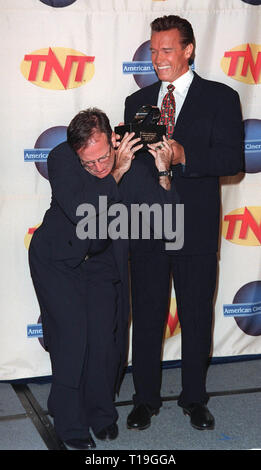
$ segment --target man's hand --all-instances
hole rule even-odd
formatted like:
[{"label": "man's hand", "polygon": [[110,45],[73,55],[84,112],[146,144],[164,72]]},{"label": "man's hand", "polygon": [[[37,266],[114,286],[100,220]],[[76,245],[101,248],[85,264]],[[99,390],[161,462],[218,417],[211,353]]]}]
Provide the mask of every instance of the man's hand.
[{"label": "man's hand", "polygon": [[185,154],[183,146],[176,141],[172,139],[171,138],[168,142],[172,149],[173,153],[172,161],[171,164],[174,165],[181,164],[185,164],[186,162]]},{"label": "man's hand", "polygon": [[[119,147],[120,143],[121,136],[119,134],[115,134],[115,132],[112,133],[112,139],[111,137],[113,147],[115,148]],[[117,125],[119,126],[123,126],[124,124],[124,122],[121,122]]]},{"label": "man's hand", "polygon": [[144,144],[138,144],[141,139],[139,138],[133,139],[135,132],[130,133],[126,132],[123,138],[119,144],[117,149],[115,151],[115,163],[111,173],[117,183],[119,182],[122,177],[129,169],[132,161],[135,157],[135,152],[142,148]]},{"label": "man's hand", "polygon": [[155,164],[158,169],[158,171],[162,171],[169,170],[172,161],[173,155],[172,147],[171,146],[165,136],[163,136],[163,141],[155,144],[148,144],[148,151],[152,154],[155,159]]},{"label": "man's hand", "polygon": [[[168,171],[172,162],[173,156],[173,152],[172,147],[164,135],[163,137],[163,141],[155,144],[148,144],[148,151],[152,154],[155,159],[155,164],[159,172]],[[160,184],[164,189],[169,190],[171,185],[170,178],[169,176],[162,176],[158,179]]]}]

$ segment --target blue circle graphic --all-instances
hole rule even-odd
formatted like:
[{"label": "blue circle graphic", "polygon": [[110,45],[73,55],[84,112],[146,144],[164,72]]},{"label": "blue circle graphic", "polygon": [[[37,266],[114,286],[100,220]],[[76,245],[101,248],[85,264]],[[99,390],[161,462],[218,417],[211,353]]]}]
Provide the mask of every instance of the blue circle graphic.
[{"label": "blue circle graphic", "polygon": [[[132,60],[135,62],[151,62],[151,60],[150,41],[146,41],[138,48],[134,55]],[[137,84],[140,88],[150,85],[158,81],[158,80],[157,76],[155,72],[151,73],[137,74],[134,74],[134,78]]]},{"label": "blue circle graphic", "polygon": [[256,173],[261,172],[261,120],[257,119],[249,119],[244,121],[245,133],[245,173]]},{"label": "blue circle graphic", "polygon": [[60,8],[68,6],[76,2],[78,0],[39,0],[43,3],[49,6],[57,8]]},{"label": "blue circle graphic", "polygon": [[[67,126],[56,126],[51,128],[50,128],[43,132],[38,138],[35,144],[34,149],[52,149],[59,144],[67,140]],[[36,167],[39,172],[44,178],[48,179],[48,175],[47,162],[35,162]]]},{"label": "blue circle graphic", "polygon": [[[233,304],[253,304],[261,302],[261,281],[255,281],[247,284],[240,288],[233,300]],[[256,314],[248,316],[242,316],[234,317],[237,324],[240,329],[245,333],[252,336],[257,336],[261,335],[261,312]]]},{"label": "blue circle graphic", "polygon": [[253,5],[261,5],[261,0],[241,0],[245,3],[247,3]]}]

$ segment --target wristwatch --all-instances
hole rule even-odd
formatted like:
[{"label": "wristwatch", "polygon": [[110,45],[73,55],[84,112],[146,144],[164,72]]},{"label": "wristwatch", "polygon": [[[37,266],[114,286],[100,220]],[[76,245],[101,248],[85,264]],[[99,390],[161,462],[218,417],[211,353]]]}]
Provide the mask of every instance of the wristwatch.
[{"label": "wristwatch", "polygon": [[167,170],[163,171],[159,171],[158,174],[159,177],[163,176],[167,176],[172,177],[172,170]]}]

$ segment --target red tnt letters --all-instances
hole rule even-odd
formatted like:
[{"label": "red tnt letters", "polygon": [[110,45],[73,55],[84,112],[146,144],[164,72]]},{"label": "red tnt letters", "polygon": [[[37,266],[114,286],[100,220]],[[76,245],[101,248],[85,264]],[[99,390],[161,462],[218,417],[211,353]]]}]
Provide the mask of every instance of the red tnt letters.
[{"label": "red tnt letters", "polygon": [[258,224],[246,206],[243,214],[230,214],[225,216],[223,220],[229,222],[226,236],[224,237],[228,240],[232,240],[234,236],[236,223],[239,221],[241,222],[241,226],[239,235],[239,239],[247,239],[247,234],[248,228],[250,228],[261,245],[261,222],[259,226]]},{"label": "red tnt letters", "polygon": [[228,72],[228,76],[232,76],[236,75],[236,71],[238,64],[239,58],[244,58],[241,72],[241,76],[246,77],[248,69],[249,66],[255,83],[258,83],[261,67],[261,51],[257,53],[256,63],[254,60],[250,46],[247,44],[246,50],[236,51],[226,51],[224,57],[229,57],[231,58]]},{"label": "red tnt letters", "polygon": [[42,81],[46,82],[50,81],[51,73],[53,70],[60,80],[65,89],[67,87],[72,67],[73,62],[79,63],[78,64],[74,81],[81,82],[83,79],[83,75],[86,63],[89,62],[93,62],[95,57],[72,55],[67,55],[64,67],[62,66],[54,53],[50,47],[47,55],[41,54],[29,54],[25,55],[24,60],[27,61],[31,61],[31,65],[29,74],[28,79],[30,81],[37,81],[37,75],[40,62],[45,62],[45,66],[43,74]]}]

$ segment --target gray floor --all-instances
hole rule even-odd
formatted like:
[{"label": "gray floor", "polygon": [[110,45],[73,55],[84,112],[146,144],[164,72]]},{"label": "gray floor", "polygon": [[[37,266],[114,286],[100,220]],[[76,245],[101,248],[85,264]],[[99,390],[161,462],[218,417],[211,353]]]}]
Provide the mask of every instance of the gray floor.
[{"label": "gray floor", "polygon": [[[210,395],[209,408],[215,417],[216,423],[215,429],[211,431],[199,431],[192,428],[189,422],[189,418],[184,416],[182,411],[177,405],[177,398],[180,391],[180,368],[163,369],[162,389],[163,405],[158,416],[152,418],[152,425],[144,431],[131,431],[126,429],[126,418],[132,407],[133,382],[131,373],[126,373],[121,390],[120,395],[117,399],[119,416],[119,436],[117,440],[108,442],[96,441],[96,451],[144,450],[163,451],[194,450],[244,450],[261,449],[261,359],[249,361],[210,365],[207,383]],[[53,428],[52,421],[46,410],[46,405],[50,384],[16,384],[0,383],[0,450],[67,450],[58,440]]]}]

